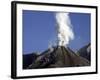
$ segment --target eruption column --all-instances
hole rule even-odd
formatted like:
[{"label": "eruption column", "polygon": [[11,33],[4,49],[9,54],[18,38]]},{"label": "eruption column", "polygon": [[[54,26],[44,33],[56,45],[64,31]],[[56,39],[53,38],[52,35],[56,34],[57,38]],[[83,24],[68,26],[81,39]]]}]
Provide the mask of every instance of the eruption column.
[{"label": "eruption column", "polygon": [[59,46],[67,46],[67,44],[68,44],[70,43],[68,42],[74,38],[74,34],[72,28],[71,21],[70,20],[69,13],[66,13],[60,12],[55,14],[57,15],[55,16],[57,25],[56,27],[57,31],[58,45]]}]

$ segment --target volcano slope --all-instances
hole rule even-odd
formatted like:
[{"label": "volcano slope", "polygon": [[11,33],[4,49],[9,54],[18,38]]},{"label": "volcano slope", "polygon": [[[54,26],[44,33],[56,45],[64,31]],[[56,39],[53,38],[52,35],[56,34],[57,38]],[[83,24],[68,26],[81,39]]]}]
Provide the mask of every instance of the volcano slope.
[{"label": "volcano slope", "polygon": [[91,44],[89,43],[90,44],[86,45],[77,51],[77,53],[81,56],[85,58],[91,62]]},{"label": "volcano slope", "polygon": [[75,53],[69,48],[68,47],[66,48],[63,46],[56,46],[58,47],[53,47],[47,50],[38,56],[36,60],[30,65],[26,68],[28,69],[32,69],[45,68],[50,68],[65,67],[73,67],[86,66],[90,66],[90,62],[86,59],[80,56]]}]

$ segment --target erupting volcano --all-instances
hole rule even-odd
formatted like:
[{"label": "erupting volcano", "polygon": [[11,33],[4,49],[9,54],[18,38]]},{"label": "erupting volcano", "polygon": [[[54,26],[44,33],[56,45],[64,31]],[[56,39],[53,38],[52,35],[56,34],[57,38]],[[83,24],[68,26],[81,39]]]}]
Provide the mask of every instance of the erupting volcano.
[{"label": "erupting volcano", "polygon": [[58,44],[55,46],[52,45],[51,47],[43,52],[37,56],[35,60],[27,67],[27,69],[31,69],[44,68],[49,68],[64,67],[72,67],[85,66],[89,66],[90,64],[90,62],[86,59],[80,56],[76,53],[71,50],[68,46],[69,42],[74,39],[74,34],[71,23],[69,15],[69,13],[65,13],[61,12],[59,13],[57,13],[55,14],[56,24],[57,40],[58,41],[54,42]]},{"label": "erupting volcano", "polygon": [[72,51],[71,49],[67,48],[66,48],[63,46],[58,46],[56,47],[51,48],[53,49],[49,49],[42,53],[35,61],[35,62],[32,63],[28,68],[28,69],[41,68],[49,68],[64,67],[72,67],[85,66],[89,66],[90,65],[89,61],[84,58],[79,56]]}]

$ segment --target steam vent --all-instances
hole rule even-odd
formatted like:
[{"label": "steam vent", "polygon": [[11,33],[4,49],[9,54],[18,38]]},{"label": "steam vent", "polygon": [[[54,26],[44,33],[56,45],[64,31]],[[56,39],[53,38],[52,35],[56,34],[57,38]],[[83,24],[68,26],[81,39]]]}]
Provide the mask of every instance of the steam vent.
[{"label": "steam vent", "polygon": [[76,54],[69,48],[68,47],[66,48],[63,46],[56,46],[58,47],[54,47],[47,50],[38,56],[36,60],[31,64],[27,67],[27,69],[31,69],[42,68],[49,68],[64,67],[72,67],[85,66],[89,66],[90,64],[88,60]]}]

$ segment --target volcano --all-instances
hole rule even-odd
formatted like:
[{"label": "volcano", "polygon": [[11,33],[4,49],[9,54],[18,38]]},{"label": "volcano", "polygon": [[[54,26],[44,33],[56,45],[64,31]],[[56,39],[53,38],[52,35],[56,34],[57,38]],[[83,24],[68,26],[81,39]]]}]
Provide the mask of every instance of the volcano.
[{"label": "volcano", "polygon": [[65,67],[73,67],[86,66],[90,66],[90,62],[86,59],[80,56],[74,52],[69,48],[68,47],[66,48],[63,46],[55,46],[57,47],[52,47],[48,49],[39,55],[33,63],[27,67],[27,69],[31,69],[46,68],[50,68]]}]

